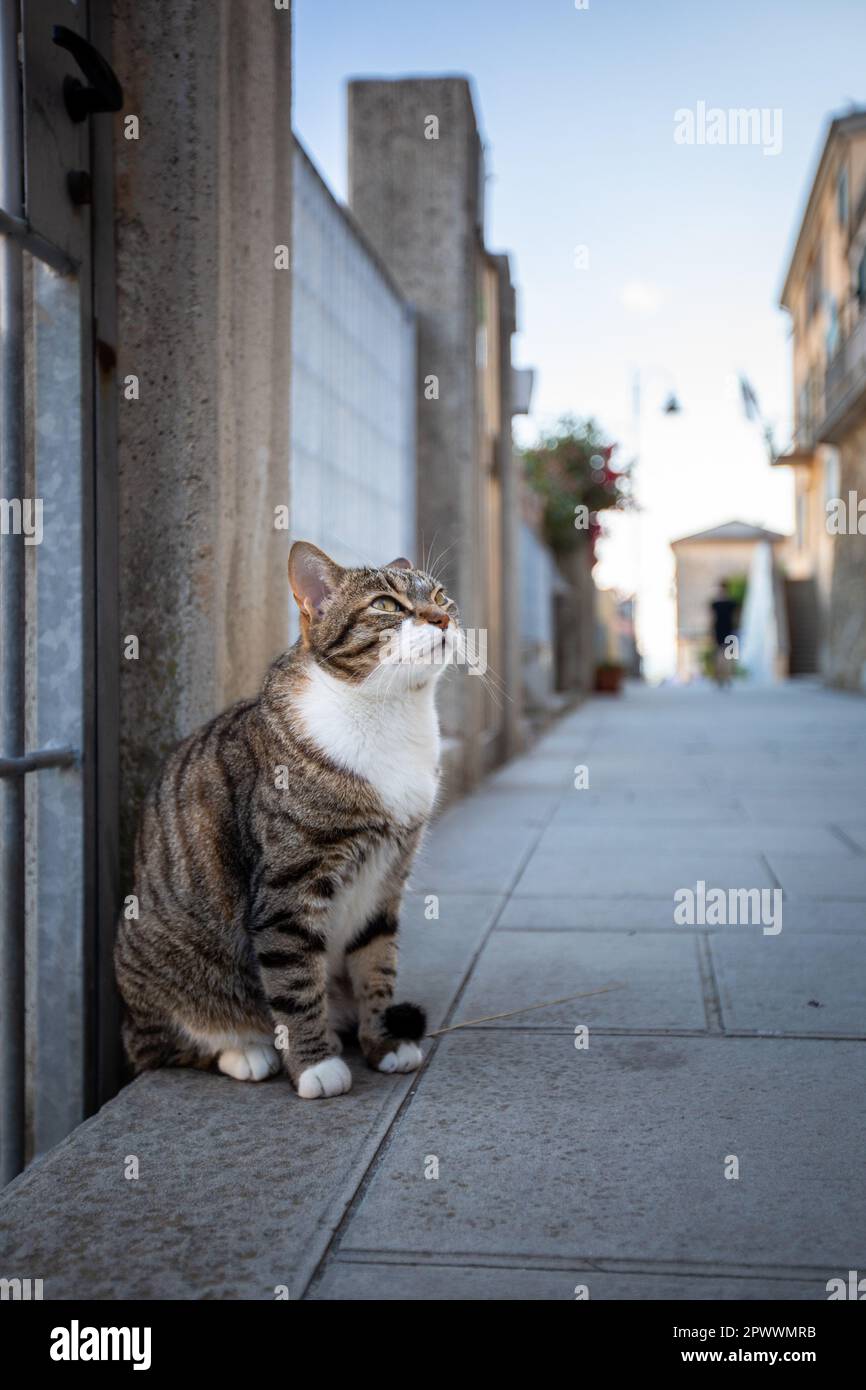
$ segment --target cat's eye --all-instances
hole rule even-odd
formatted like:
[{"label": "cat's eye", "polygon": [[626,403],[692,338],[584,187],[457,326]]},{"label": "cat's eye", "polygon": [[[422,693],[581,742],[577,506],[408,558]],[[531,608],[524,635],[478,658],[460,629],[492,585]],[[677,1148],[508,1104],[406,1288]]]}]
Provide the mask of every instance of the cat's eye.
[{"label": "cat's eye", "polygon": [[370,606],[381,611],[393,613],[399,611],[400,606],[396,599],[386,596],[380,596],[372,601]]},{"label": "cat's eye", "polygon": [[440,589],[433,594],[433,600],[438,606],[447,607],[450,602],[444,590]]}]

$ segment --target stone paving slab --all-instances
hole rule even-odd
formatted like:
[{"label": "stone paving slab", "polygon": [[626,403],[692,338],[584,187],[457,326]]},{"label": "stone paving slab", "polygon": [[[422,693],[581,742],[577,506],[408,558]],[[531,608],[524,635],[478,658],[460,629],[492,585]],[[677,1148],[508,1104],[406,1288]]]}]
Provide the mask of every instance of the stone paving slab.
[{"label": "stone paving slab", "polygon": [[575,1301],[577,1293],[592,1300],[623,1300],[754,1301],[761,1300],[809,1301],[826,1299],[826,1279],[791,1280],[710,1275],[601,1272],[592,1268],[564,1270],[412,1264],[408,1265],[347,1261],[331,1261],[319,1286],[308,1296],[314,1300],[405,1301]]},{"label": "stone paving slab", "polygon": [[438,894],[438,919],[425,917],[428,906],[424,895],[406,894],[400,933],[400,958],[397,998],[421,1003],[426,1010],[429,1028],[441,1025],[467,970],[502,902],[500,896],[485,894]]},{"label": "stone paving slab", "polygon": [[[827,828],[798,825],[793,826],[689,824],[685,822],[672,826],[651,821],[635,825],[625,813],[615,834],[616,852],[639,852],[650,847],[665,851],[697,851],[707,854],[762,854],[772,851],[791,854],[814,854],[818,851],[829,858],[851,858],[857,856],[857,849]],[[576,826],[557,823],[545,828],[538,845],[539,852],[554,851],[562,854],[591,853],[611,848],[610,826],[595,824]]]},{"label": "stone paving slab", "polygon": [[618,897],[581,895],[562,896],[510,896],[497,920],[497,930],[576,930],[595,931],[620,930],[624,931],[645,930],[682,932],[683,928],[675,925],[673,919],[673,900],[669,897]]},{"label": "stone paving slab", "polygon": [[525,789],[508,794],[483,790],[449,808],[434,825],[431,832],[435,834],[440,826],[444,829],[456,825],[478,824],[494,827],[527,825],[536,827],[545,826],[559,803],[560,793]]},{"label": "stone paving slab", "polygon": [[435,824],[424,841],[411,875],[411,887],[414,892],[441,894],[447,892],[503,893],[509,888],[538,835],[538,829],[531,825],[488,825],[475,818],[467,822],[452,821]]},{"label": "stone paving slab", "polygon": [[514,887],[514,894],[533,896],[573,894],[599,895],[606,892],[621,895],[672,897],[679,888],[693,888],[700,879],[709,886],[755,888],[773,886],[773,880],[764,862],[756,855],[693,851],[672,852],[623,852],[610,848],[606,850],[593,850],[592,855],[538,849],[532,855]]},{"label": "stone paving slab", "polygon": [[811,934],[786,935],[785,926],[779,937],[759,938],[732,932],[717,932],[710,935],[710,947],[718,980],[724,1024],[727,1029],[784,1032],[794,1034],[866,1035],[866,934]]},{"label": "stone paving slab", "polygon": [[623,933],[535,932],[496,932],[488,941],[476,965],[453,1021],[460,1022],[615,984],[615,990],[487,1024],[493,1028],[561,1028],[571,1035],[578,1024],[608,1028],[655,1029],[705,1029],[706,1023],[696,944],[693,936],[683,934],[658,936],[647,933],[636,939]]},{"label": "stone paving slab", "polygon": [[[730,1267],[764,1265],[826,1267],[841,1272],[866,1266],[866,1189],[859,1179],[866,1133],[862,1098],[864,1050],[860,1043],[724,1038],[595,1038],[585,1053],[563,1047],[564,1038],[554,1034],[468,1030],[443,1039],[343,1235],[341,1249],[371,1252],[519,1256],[717,1262]],[[725,1180],[722,1170],[728,1154],[740,1158],[740,1180]],[[425,1180],[425,1162],[432,1154],[439,1159],[439,1179]]]},{"label": "stone paving slab", "polygon": [[791,794],[769,798],[743,792],[741,798],[746,821],[754,824],[801,825],[824,826],[852,820],[863,814],[864,790],[853,792],[847,796],[828,791],[824,796],[803,788],[791,790]]},{"label": "stone paving slab", "polygon": [[855,845],[859,847],[860,851],[866,853],[866,822],[862,821],[853,822],[851,821],[844,821],[838,824],[838,829],[850,839]]},{"label": "stone paving slab", "polygon": [[574,781],[573,765],[568,758],[556,756],[536,760],[530,755],[515,759],[487,780],[486,788],[496,793],[527,790],[560,792],[569,788]]},{"label": "stone paving slab", "polygon": [[[376,1075],[353,1057],[354,1088],[348,1095],[316,1103],[301,1101],[283,1076],[256,1085],[188,1070],[162,1071],[141,1077],[5,1190],[0,1203],[0,1268],[44,1279],[45,1299],[273,1299],[275,1286],[284,1284],[298,1297],[310,1272],[304,1264],[321,1249],[374,1153],[377,1139],[411,1084],[410,1079]],[[131,1154],[139,1160],[139,1178],[126,1180],[123,1171]]]},{"label": "stone paving slab", "polygon": [[814,854],[789,854],[773,851],[768,854],[768,860],[786,895],[814,898],[824,897],[866,899],[866,856],[855,856],[845,859]]},{"label": "stone paving slab", "polygon": [[738,827],[744,820],[744,807],[733,797],[721,798],[705,793],[685,793],[681,796],[662,794],[637,798],[633,792],[601,793],[590,790],[571,790],[562,800],[550,820],[550,826],[580,824],[609,827],[614,832],[625,826],[646,825],[652,827],[692,827],[698,824]]},{"label": "stone paving slab", "polygon": [[[536,897],[510,895],[497,921],[496,930],[524,929],[599,930],[633,930],[708,932],[714,929],[700,926],[684,928],[673,923],[673,900],[669,897],[540,896]],[[866,906],[860,901],[825,899],[783,899],[783,935],[793,932],[866,932]]]},{"label": "stone paving slab", "polygon": [[[302,1290],[387,1127],[415,1079],[372,1074],[357,1051],[346,1051],[354,1086],[348,1095],[324,1102],[302,1102],[282,1076],[256,1085],[186,1070],[157,1072],[139,1079],[0,1195],[0,1270],[27,1269],[45,1280],[45,1298],[273,1299],[275,1284],[288,1284],[293,1298]],[[423,898],[407,896],[403,920],[398,996],[423,1001],[431,1027],[440,1025],[499,905],[496,895],[440,895],[438,922],[425,920]],[[122,1173],[128,1154],[139,1158],[140,1178],[126,1181]]]},{"label": "stone paving slab", "polygon": [[[355,1084],[350,1095],[311,1105],[298,1100],[282,1077],[256,1087],[192,1071],[143,1077],[0,1195],[0,1272],[45,1279],[45,1297],[273,1299],[275,1285],[333,1299],[573,1299],[575,1284],[588,1283],[591,1298],[826,1298],[826,1279],[866,1265],[864,1043],[837,1036],[866,1033],[862,1005],[866,960],[866,830],[861,770],[866,744],[866,704],[801,685],[721,696],[710,690],[630,690],[622,700],[594,700],[550,730],[537,749],[498,773],[475,796],[449,808],[432,829],[404,911],[399,993],[426,1005],[431,1026],[588,989],[621,976],[627,989],[449,1034],[425,1046],[430,1060],[417,1077],[381,1077],[349,1053]],[[673,923],[673,892],[703,879],[712,887],[771,887],[777,874],[785,887],[783,934],[766,938],[753,928],[685,928]],[[590,1023],[590,1047],[578,1052],[571,1035],[576,1021]],[[592,789],[574,790],[573,768],[589,765]],[[722,1166],[731,1153],[740,1159],[740,1180],[725,1181]],[[139,1179],[122,1176],[129,1154],[139,1159]],[[423,1176],[430,1155],[440,1160],[438,1180]]]}]

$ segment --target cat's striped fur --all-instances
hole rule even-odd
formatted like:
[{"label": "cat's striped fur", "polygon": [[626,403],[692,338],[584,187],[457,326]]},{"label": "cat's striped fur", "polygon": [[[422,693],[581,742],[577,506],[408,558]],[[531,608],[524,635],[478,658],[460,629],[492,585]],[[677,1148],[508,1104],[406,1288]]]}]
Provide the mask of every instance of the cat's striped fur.
[{"label": "cat's striped fur", "polygon": [[424,1014],[414,1006],[393,1005],[401,897],[420,836],[433,807],[438,775],[439,737],[433,698],[435,682],[459,640],[457,610],[433,578],[402,560],[380,569],[340,569],[312,545],[293,546],[288,571],[301,613],[301,639],[271,667],[261,694],[222,713],[176,748],[145,801],[137,840],[134,890],[139,916],[120,921],[115,955],[118,982],[126,1005],[124,1043],[135,1070],[172,1065],[217,1068],[240,1079],[260,1079],[283,1066],[303,1097],[348,1091],[352,1078],[340,1056],[339,1031],[356,1022],[361,1047],[370,1065],[389,1072],[417,1067]]}]

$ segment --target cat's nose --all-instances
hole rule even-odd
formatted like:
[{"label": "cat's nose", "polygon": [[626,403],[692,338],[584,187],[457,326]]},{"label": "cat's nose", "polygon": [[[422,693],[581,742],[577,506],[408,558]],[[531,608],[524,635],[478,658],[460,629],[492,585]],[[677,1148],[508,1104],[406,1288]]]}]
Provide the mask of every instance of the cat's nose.
[{"label": "cat's nose", "polygon": [[439,605],[424,605],[416,610],[416,620],[419,622],[427,622],[438,627],[444,631],[448,628],[450,619],[447,613]]}]

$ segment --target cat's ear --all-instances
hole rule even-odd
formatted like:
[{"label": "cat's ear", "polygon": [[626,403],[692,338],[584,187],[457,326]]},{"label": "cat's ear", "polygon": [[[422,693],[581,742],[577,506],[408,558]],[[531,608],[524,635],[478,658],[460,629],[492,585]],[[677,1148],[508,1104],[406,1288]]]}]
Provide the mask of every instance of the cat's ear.
[{"label": "cat's ear", "polygon": [[292,546],[288,562],[289,581],[301,614],[302,633],[306,635],[309,623],[318,617],[323,602],[339,582],[343,571],[325,553],[309,542],[299,541]]},{"label": "cat's ear", "polygon": [[412,569],[413,567],[412,563],[404,557],[400,557],[390,562],[383,568],[390,569]]}]

